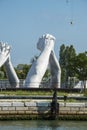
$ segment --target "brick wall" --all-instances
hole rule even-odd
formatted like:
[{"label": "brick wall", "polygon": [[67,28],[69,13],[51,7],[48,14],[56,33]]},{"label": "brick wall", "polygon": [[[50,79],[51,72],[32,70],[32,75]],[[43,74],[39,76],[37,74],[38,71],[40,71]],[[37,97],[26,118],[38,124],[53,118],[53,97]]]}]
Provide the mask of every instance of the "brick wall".
[{"label": "brick wall", "polygon": [[[50,117],[51,104],[50,102],[35,100],[18,100],[10,99],[8,100],[0,100],[0,119],[12,119],[10,118],[14,119],[18,118],[19,119],[29,119],[36,118],[34,119],[41,117],[39,118]],[[59,110],[58,117],[61,118],[61,117],[63,118],[67,116],[67,117],[71,115],[72,117],[72,115],[76,116],[81,115],[81,116],[83,115],[87,116],[87,103],[59,103]]]}]

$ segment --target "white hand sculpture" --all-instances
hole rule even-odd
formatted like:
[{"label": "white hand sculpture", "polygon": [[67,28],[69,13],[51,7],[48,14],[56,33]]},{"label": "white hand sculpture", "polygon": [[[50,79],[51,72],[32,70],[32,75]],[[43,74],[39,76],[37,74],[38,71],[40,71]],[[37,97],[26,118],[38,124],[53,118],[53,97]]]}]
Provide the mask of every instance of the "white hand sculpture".
[{"label": "white hand sculpture", "polygon": [[60,88],[61,84],[60,86],[61,80],[61,69],[58,61],[54,52],[55,51],[51,51],[50,57],[49,60],[50,69],[51,75],[50,87],[55,88]]},{"label": "white hand sculpture", "polygon": [[9,45],[2,42],[0,42],[0,68],[3,64],[5,66],[8,78],[11,85],[11,87],[19,87],[19,80],[17,76],[13,66],[11,62],[10,55],[10,49],[11,47]]},{"label": "white hand sculpture", "polygon": [[39,88],[39,86],[44,75],[48,66],[50,54],[52,49],[53,49],[54,45],[55,38],[51,35],[47,34],[45,35],[44,35],[40,38],[39,39],[37,44],[37,48],[42,51],[41,52],[41,53],[37,60],[35,61],[29,71],[27,76],[25,80],[25,87],[30,87],[34,88],[32,87]]}]

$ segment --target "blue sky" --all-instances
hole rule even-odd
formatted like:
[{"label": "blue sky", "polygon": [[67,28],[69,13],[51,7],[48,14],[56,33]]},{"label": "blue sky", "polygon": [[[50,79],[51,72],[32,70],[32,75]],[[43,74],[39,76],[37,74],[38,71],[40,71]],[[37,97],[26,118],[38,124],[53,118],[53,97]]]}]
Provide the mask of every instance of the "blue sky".
[{"label": "blue sky", "polygon": [[[12,46],[11,53],[12,62],[15,67],[18,63],[29,64],[30,60],[36,55],[38,55],[40,52],[37,50],[36,45],[39,37],[47,33],[51,34],[56,37],[55,51],[58,58],[59,54],[59,49],[62,44],[69,45],[73,45],[76,50],[77,53],[83,52],[87,51],[87,0],[0,0],[0,41],[7,42]],[[72,25],[71,26],[70,22],[73,21]]]}]

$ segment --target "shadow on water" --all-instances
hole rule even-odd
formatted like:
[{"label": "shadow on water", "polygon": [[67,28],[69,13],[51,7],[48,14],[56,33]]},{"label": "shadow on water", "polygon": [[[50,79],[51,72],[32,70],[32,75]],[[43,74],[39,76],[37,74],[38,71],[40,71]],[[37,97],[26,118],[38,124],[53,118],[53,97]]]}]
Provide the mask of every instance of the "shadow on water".
[{"label": "shadow on water", "polygon": [[47,121],[49,120],[42,120],[32,121],[28,120],[30,121],[0,121],[0,130],[87,130],[87,122],[82,122],[78,121],[74,122],[76,121],[65,121],[51,120]]},{"label": "shadow on water", "polygon": [[0,130],[57,130],[57,129],[59,126],[59,124],[54,122],[55,121],[48,121],[44,120],[32,121],[28,120],[30,121],[1,121],[0,124]]}]

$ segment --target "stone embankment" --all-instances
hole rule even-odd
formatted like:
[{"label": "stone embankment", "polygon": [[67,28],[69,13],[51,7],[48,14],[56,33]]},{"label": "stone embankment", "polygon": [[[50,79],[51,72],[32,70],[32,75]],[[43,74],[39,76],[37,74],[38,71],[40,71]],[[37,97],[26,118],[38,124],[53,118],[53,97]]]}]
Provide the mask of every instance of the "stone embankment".
[{"label": "stone embankment", "polygon": [[[1,99],[0,102],[0,120],[17,119],[51,119],[51,101],[41,100],[24,99]],[[79,103],[67,103],[61,102],[60,101],[58,110],[57,114],[57,118],[60,119],[70,119],[75,120],[73,119],[80,120],[87,120],[87,104],[86,102],[82,103],[78,102]]]}]

